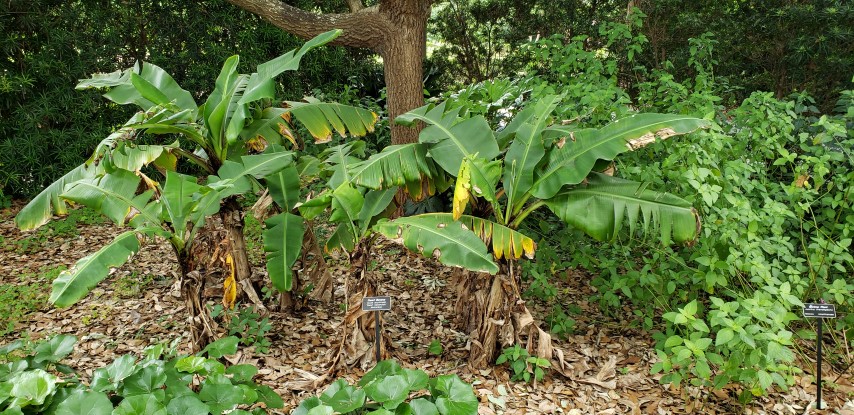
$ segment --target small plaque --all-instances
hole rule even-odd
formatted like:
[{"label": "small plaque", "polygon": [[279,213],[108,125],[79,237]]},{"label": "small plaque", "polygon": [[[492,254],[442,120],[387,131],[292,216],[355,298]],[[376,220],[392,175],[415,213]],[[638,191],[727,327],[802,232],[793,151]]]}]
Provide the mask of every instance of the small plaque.
[{"label": "small plaque", "polygon": [[836,310],[834,304],[814,303],[804,303],[803,313],[804,317],[809,318],[836,318]]},{"label": "small plaque", "polygon": [[362,303],[362,311],[387,311],[391,309],[391,296],[379,296],[377,297],[364,297]]}]

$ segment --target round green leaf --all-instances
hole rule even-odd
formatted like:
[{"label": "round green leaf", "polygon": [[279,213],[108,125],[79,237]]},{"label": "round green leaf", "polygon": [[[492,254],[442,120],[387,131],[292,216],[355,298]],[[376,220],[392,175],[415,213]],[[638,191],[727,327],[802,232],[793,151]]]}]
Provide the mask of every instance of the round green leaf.
[{"label": "round green leaf", "polygon": [[138,395],[125,398],[114,410],[111,414],[116,415],[167,415],[166,409],[161,402],[160,403],[154,395]]},{"label": "round green leaf", "polygon": [[55,415],[110,415],[113,410],[113,406],[106,394],[101,392],[76,390],[67,398],[58,405],[56,410]]},{"label": "round green leaf", "polygon": [[170,401],[166,408],[168,415],[207,415],[210,411],[209,407],[194,395],[184,395],[176,398]]}]

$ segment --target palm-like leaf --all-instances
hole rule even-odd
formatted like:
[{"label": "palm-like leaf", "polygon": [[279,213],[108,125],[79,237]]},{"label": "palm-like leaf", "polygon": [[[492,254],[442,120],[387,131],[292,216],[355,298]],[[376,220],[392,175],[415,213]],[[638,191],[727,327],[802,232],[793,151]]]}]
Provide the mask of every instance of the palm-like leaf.
[{"label": "palm-like leaf", "polygon": [[541,199],[548,199],[557,194],[563,186],[581,183],[589,173],[597,160],[613,160],[618,154],[633,150],[658,140],[662,140],[675,135],[686,134],[709,126],[709,121],[680,115],[656,114],[637,114],[620,120],[599,129],[586,129],[571,133],[569,139],[556,143],[554,148],[549,152],[548,161],[543,171],[539,172],[532,187],[532,194]]},{"label": "palm-like leaf", "polygon": [[72,305],[84,296],[98,283],[108,276],[110,268],[118,267],[124,264],[135,254],[139,251],[139,243],[136,231],[128,231],[117,236],[113,241],[96,252],[81,259],[69,269],[64,271],[54,280],[49,301],[59,307],[66,307]]},{"label": "palm-like leaf", "polygon": [[267,229],[263,232],[264,248],[266,253],[268,274],[274,287],[280,291],[290,291],[292,287],[292,273],[291,268],[301,252],[303,236],[305,231],[303,218],[287,212],[283,212],[270,218],[265,222]]},{"label": "palm-like leaf", "polygon": [[426,214],[399,218],[392,221],[380,221],[373,229],[391,239],[400,239],[406,248],[414,252],[418,252],[425,256],[437,258],[441,263],[451,266],[456,266],[479,272],[487,272],[494,274],[498,271],[498,267],[492,259],[484,242],[460,221],[454,221],[450,215],[441,216]]},{"label": "palm-like leaf", "polygon": [[694,241],[699,231],[699,217],[689,202],[671,194],[650,190],[643,184],[596,173],[593,173],[585,184],[561,192],[544,203],[561,219],[598,240],[609,240],[615,238],[627,220],[632,234],[640,221],[645,234],[657,230],[663,244],[668,244],[672,241],[679,243]]},{"label": "palm-like leaf", "polygon": [[446,106],[444,102],[433,108],[427,106],[416,109],[399,116],[395,121],[400,124],[411,125],[418,121],[422,121],[430,125],[420,132],[419,141],[430,145],[430,155],[446,172],[452,175],[458,174],[463,158],[467,156],[474,155],[486,159],[491,159],[499,154],[498,144],[486,120],[481,116],[469,118],[463,118],[459,116],[460,108],[455,109],[445,112]]}]

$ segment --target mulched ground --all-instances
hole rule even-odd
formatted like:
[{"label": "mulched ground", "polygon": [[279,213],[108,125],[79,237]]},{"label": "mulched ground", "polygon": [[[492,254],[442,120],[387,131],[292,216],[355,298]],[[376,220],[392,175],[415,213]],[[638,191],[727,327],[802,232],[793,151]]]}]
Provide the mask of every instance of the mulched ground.
[{"label": "mulched ground", "polygon": [[[480,414],[691,414],[695,413],[802,414],[814,398],[815,389],[806,375],[789,392],[775,392],[744,407],[736,401],[737,387],[714,391],[685,387],[678,389],[658,384],[659,376],[650,375],[650,368],[656,359],[650,334],[602,314],[596,305],[587,301],[594,292],[583,274],[572,272],[555,277],[560,304],[578,306],[582,313],[572,316],[576,321],[576,332],[564,341],[556,339],[557,346],[567,350],[574,377],[549,376],[537,386],[509,381],[510,374],[504,365],[485,370],[470,370],[466,364],[466,335],[454,329],[452,311],[456,300],[449,286],[451,270],[385,241],[374,249],[372,270],[384,276],[380,294],[393,297],[393,310],[384,314],[384,326],[404,366],[421,368],[432,375],[455,373],[472,384],[481,401]],[[68,362],[89,377],[93,370],[128,352],[137,352],[150,344],[189,336],[183,304],[173,283],[177,272],[170,248],[165,244],[150,243],[128,264],[117,270],[82,301],[66,309],[56,309],[46,305],[19,325],[17,333],[0,340],[1,345],[19,338],[39,339],[60,333],[77,335],[79,342]],[[336,346],[335,340],[342,317],[343,289],[340,283],[347,264],[334,257],[329,260],[337,282],[335,299],[328,304],[313,302],[299,312],[267,314],[274,327],[269,334],[273,346],[263,354],[246,347],[234,358],[235,362],[256,364],[260,368],[257,381],[275,388],[286,400],[286,414],[308,395],[321,392],[335,378],[322,376]],[[78,226],[79,235],[54,236],[48,234],[38,246],[21,253],[24,239],[34,235],[16,230],[12,218],[19,205],[0,212],[0,284],[26,284],[33,280],[19,277],[59,265],[70,266],[78,259],[106,244],[120,231],[110,224]],[[823,397],[831,409],[812,413],[854,414],[854,389],[850,375],[836,380],[837,388],[825,390]],[[535,315],[542,320],[551,307],[541,304],[529,304]],[[444,350],[440,357],[426,351],[432,340],[439,340]],[[359,369],[342,375],[354,382],[362,373]],[[835,379],[837,374],[825,372],[825,379]],[[260,265],[253,272],[265,273]]]}]

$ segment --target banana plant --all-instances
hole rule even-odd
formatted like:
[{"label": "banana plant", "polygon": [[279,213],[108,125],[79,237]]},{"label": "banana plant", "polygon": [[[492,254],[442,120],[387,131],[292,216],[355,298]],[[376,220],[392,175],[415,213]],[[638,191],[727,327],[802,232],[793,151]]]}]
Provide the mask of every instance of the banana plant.
[{"label": "banana plant", "polygon": [[[82,260],[56,280],[50,300],[60,306],[67,306],[78,300],[105,276],[108,269],[122,264],[140,249],[139,240],[142,236],[159,236],[168,240],[174,249],[181,269],[182,289],[192,321],[194,345],[201,348],[213,333],[201,296],[204,279],[202,257],[210,255],[223,239],[230,250],[221,259],[226,272],[224,300],[232,304],[238,282],[250,274],[243,236],[243,209],[237,200],[240,195],[266,185],[284,214],[271,220],[272,232],[266,233],[272,266],[270,276],[276,288],[287,289],[281,274],[289,273],[294,257],[280,254],[287,249],[275,231],[282,227],[284,215],[295,207],[293,200],[301,189],[291,183],[298,153],[285,150],[285,144],[299,150],[300,141],[293,127],[293,119],[299,120],[317,142],[329,141],[333,132],[343,135],[365,134],[373,129],[377,115],[364,109],[313,100],[272,105],[276,76],[285,71],[297,69],[302,56],[310,50],[334,39],[341,31],[329,31],[307,42],[304,46],[258,66],[256,72],[247,75],[236,72],[240,57],[234,56],[226,60],[211,93],[201,105],[166,72],[153,64],[139,63],[128,70],[96,75],[79,83],[78,88],[106,88],[105,97],[120,105],[132,104],[141,108],[122,127],[102,141],[88,160],[40,193],[16,216],[16,224],[23,230],[33,229],[47,222],[55,214],[65,214],[68,202],[86,205],[109,217],[119,225],[131,227],[111,244]],[[199,237],[205,221],[213,215],[219,215],[227,232],[225,238],[215,232]],[[142,133],[168,137],[167,144],[138,145],[135,138]],[[200,174],[193,177],[178,173],[178,159],[184,159],[197,166]]]},{"label": "banana plant", "polygon": [[426,153],[454,183],[451,212],[429,213],[380,222],[373,228],[388,237],[401,240],[408,249],[436,258],[442,263],[478,272],[461,283],[458,315],[472,339],[470,362],[474,367],[483,367],[495,361],[502,342],[506,346],[521,342],[520,336],[531,336],[540,340],[527,343],[542,357],[553,357],[549,335],[535,326],[519,295],[518,276],[513,263],[524,257],[533,258],[536,247],[534,240],[519,230],[534,211],[544,207],[565,222],[599,240],[613,240],[627,224],[629,232],[656,233],[662,243],[692,243],[698,233],[699,217],[689,203],[674,195],[648,189],[646,185],[606,175],[598,166],[605,166],[620,154],[662,140],[710,126],[707,121],[679,115],[653,114],[636,114],[597,129],[553,124],[552,114],[562,97],[548,96],[524,108],[500,132],[493,132],[481,116],[469,117],[459,109],[446,110],[446,103],[422,107],[398,117],[397,122],[409,125],[419,121],[428,125],[420,132],[419,143],[426,146]]}]

